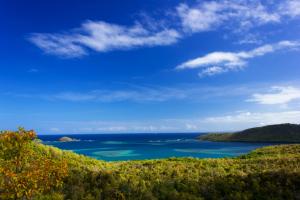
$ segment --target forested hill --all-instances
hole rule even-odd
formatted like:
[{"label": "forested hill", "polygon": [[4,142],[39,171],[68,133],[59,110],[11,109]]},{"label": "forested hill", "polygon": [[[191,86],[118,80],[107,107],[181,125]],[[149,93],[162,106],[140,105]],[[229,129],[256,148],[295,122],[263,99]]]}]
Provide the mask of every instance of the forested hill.
[{"label": "forested hill", "polygon": [[199,139],[203,140],[216,141],[242,142],[281,142],[296,143],[300,143],[300,125],[296,124],[292,124],[286,123],[288,124],[267,125],[269,126],[258,127],[247,129],[239,132],[229,133],[212,133],[200,136]]},{"label": "forested hill", "polygon": [[212,159],[176,158],[138,161],[106,162],[97,160],[67,151],[63,151],[53,147],[41,144],[37,140],[34,132],[21,129],[16,132],[6,131],[0,133],[0,199],[29,200],[119,200],[172,200],[237,199],[299,199],[300,189],[300,144],[270,146],[258,149],[248,154],[235,158]]}]

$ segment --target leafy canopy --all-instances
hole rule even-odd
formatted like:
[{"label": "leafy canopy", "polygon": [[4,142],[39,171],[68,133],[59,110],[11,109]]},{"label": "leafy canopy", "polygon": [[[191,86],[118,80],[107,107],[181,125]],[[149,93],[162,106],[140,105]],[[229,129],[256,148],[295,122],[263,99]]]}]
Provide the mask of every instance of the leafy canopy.
[{"label": "leafy canopy", "polygon": [[0,199],[30,199],[35,196],[44,193],[49,192],[55,188],[61,187],[63,183],[63,179],[67,174],[67,163],[61,159],[53,159],[48,155],[44,155],[36,151],[35,142],[36,134],[33,130],[27,131],[20,127],[17,131],[4,131],[0,132]]}]

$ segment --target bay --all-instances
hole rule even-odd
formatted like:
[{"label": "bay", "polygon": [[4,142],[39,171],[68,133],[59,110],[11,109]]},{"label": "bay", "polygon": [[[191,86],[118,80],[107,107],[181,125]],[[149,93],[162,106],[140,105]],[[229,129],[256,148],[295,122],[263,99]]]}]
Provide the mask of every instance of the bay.
[{"label": "bay", "polygon": [[251,143],[229,142],[219,142],[201,141],[195,138],[203,133],[161,133],[157,134],[153,133],[141,133],[137,134],[81,134],[67,135],[69,137],[77,139],[80,141],[64,142],[59,142],[58,139],[66,135],[40,135],[38,136],[44,144],[55,146],[61,149],[68,150],[94,158],[101,160],[110,161],[140,160],[149,159],[156,159],[174,157],[185,157],[208,158],[216,158],[233,157],[241,155],[263,146],[271,145],[271,143]]}]

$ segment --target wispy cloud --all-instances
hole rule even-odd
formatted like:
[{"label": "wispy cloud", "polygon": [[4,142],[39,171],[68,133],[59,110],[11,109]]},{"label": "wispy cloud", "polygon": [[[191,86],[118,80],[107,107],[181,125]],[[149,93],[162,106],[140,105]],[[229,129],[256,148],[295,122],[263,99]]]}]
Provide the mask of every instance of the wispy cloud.
[{"label": "wispy cloud", "polygon": [[9,92],[2,94],[3,95],[18,98],[30,98],[41,99],[49,101],[59,101],[82,102],[100,102],[104,103],[117,102],[125,102],[123,101],[143,103],[152,102],[160,102],[186,100],[197,102],[205,101],[210,98],[216,101],[216,97],[230,98],[240,96],[244,96],[245,98],[258,91],[256,88],[265,88],[264,86],[256,87],[244,85],[236,86],[232,85],[224,86],[203,86],[196,84],[188,84],[186,85],[180,85],[171,87],[153,86],[140,86],[132,85],[125,89],[120,88],[111,90],[101,89],[82,91],[62,91],[60,92],[47,94],[43,93]]},{"label": "wispy cloud", "polygon": [[253,94],[251,99],[247,100],[251,102],[255,102],[261,104],[273,105],[280,104],[286,104],[292,101],[298,99],[299,101],[300,97],[300,88],[289,86],[283,87],[276,86],[272,87],[270,91],[266,93],[259,93]]},{"label": "wispy cloud", "polygon": [[30,73],[35,73],[39,72],[39,70],[35,68],[31,68],[27,71]]},{"label": "wispy cloud", "polygon": [[121,102],[125,101],[132,102],[162,102],[172,100],[177,100],[189,98],[193,94],[196,92],[191,89],[187,91],[185,88],[168,87],[148,86],[140,86],[132,85],[125,89],[112,89],[114,90],[101,89],[82,91],[64,91],[50,94],[40,93],[26,93],[18,92],[14,93],[12,92],[8,92],[1,95],[4,95],[19,98],[31,98],[47,100],[54,101],[59,101],[82,102],[101,102],[105,103],[114,102]]},{"label": "wispy cloud", "polygon": [[34,33],[28,38],[29,40],[46,53],[70,58],[73,57],[80,57],[87,54],[87,52],[85,48],[79,44],[76,43],[74,39],[76,36],[65,34],[59,34],[39,33]]},{"label": "wispy cloud", "polygon": [[265,55],[276,51],[285,50],[298,50],[300,46],[300,41],[289,41],[281,41],[277,43],[273,44],[269,44],[258,47],[249,51],[231,52],[213,52],[203,56],[188,61],[181,64],[176,67],[177,70],[189,69],[204,68],[199,74],[201,76],[209,75],[213,75],[229,71],[240,69],[246,66],[249,59]]},{"label": "wispy cloud", "polygon": [[280,21],[280,16],[276,13],[268,12],[266,7],[261,4],[247,2],[245,1],[203,1],[205,2],[200,2],[194,6],[189,6],[186,4],[180,4],[177,8],[178,14],[181,19],[182,25],[185,31],[190,32],[201,32],[216,29],[226,23],[229,24],[239,24],[237,28],[241,28],[245,29],[257,25],[269,23],[276,23]]},{"label": "wispy cloud", "polygon": [[279,12],[282,14],[280,15],[294,17],[300,16],[300,0],[287,0],[289,1],[284,1],[280,4],[279,5]]},{"label": "wispy cloud", "polygon": [[78,28],[62,33],[35,33],[30,35],[29,40],[47,53],[67,57],[79,57],[88,54],[89,49],[100,52],[105,52],[120,49],[128,49],[146,46],[158,46],[169,45],[176,42],[180,38],[180,34],[176,30],[167,28],[157,31],[149,30],[139,24],[132,26],[124,26],[108,23],[101,21],[87,21]]},{"label": "wispy cloud", "polygon": [[[121,102],[144,103],[149,103],[154,102],[158,103],[180,101],[192,103],[204,103],[210,102],[223,104],[226,101],[236,100],[239,99],[247,104],[247,102],[255,102],[261,104],[284,104],[300,98],[300,90],[298,82],[278,82],[274,83],[267,83],[232,85],[213,86],[194,84],[185,84],[175,85],[171,87],[152,85],[139,86],[132,84],[126,84],[126,90],[123,86],[109,90],[108,89],[80,90],[73,90],[50,93],[46,93],[14,91],[6,92],[0,94],[4,98],[17,98],[19,99],[26,98],[49,101],[53,101],[80,102],[93,102],[106,103]],[[272,85],[279,85],[275,87]]]},{"label": "wispy cloud", "polygon": [[300,111],[298,110],[292,110],[290,111],[268,112],[243,112],[234,114],[212,117],[208,117],[203,120],[203,123],[207,125],[215,125],[216,127],[219,131],[230,130],[237,130],[251,127],[261,125],[273,124],[288,123],[300,123]]},{"label": "wispy cloud", "polygon": [[[235,131],[256,126],[284,123],[300,123],[300,110],[287,110],[289,111],[259,112],[232,112],[231,114],[214,116],[185,119],[180,118],[166,119],[155,119],[150,121],[140,120],[118,121],[105,121],[100,120],[88,121],[68,121],[46,122],[47,126],[51,126],[46,131],[65,133],[132,133],[155,132],[193,132],[216,131]],[[54,126],[57,128],[52,128]]]},{"label": "wispy cloud", "polygon": [[129,101],[138,102],[159,102],[171,100],[182,99],[187,98],[186,94],[183,90],[172,88],[158,88],[142,87],[138,87],[140,88],[121,90],[116,90],[112,91],[106,90],[95,90],[87,92],[80,93],[74,92],[64,92],[48,96],[50,98],[56,100],[75,101],[73,102],[80,101],[88,101],[111,102]]},{"label": "wispy cloud", "polygon": [[181,18],[182,26],[186,32],[196,32],[207,31],[217,27],[220,23],[221,24],[224,19],[224,17],[216,13],[222,9],[222,5],[216,2],[212,1],[213,2],[205,2],[202,4],[198,5],[195,7],[190,7],[186,4],[181,4],[177,7],[177,11],[180,18]]},{"label": "wispy cloud", "polygon": [[262,44],[263,42],[263,38],[265,38],[260,35],[261,34],[255,33],[245,33],[247,34],[243,34],[242,38],[237,40],[236,44],[241,44],[239,45],[248,44]]},{"label": "wispy cloud", "polygon": [[[71,91],[67,92],[62,92],[54,94],[41,94],[37,95],[23,94],[22,97],[36,97],[45,99],[50,100],[56,100],[76,102],[101,102],[105,103],[116,102],[125,102],[123,101],[132,102],[144,103],[151,102],[163,102],[172,101],[187,100],[196,102],[197,101],[208,100],[206,99],[220,97],[229,98],[235,96],[246,96],[251,94],[254,92],[251,88],[244,86],[236,87],[232,86],[212,87],[204,86],[206,87],[200,87],[191,83],[190,85],[186,85],[174,87],[146,86],[134,86],[131,88],[126,89],[108,90],[102,90],[102,89],[80,92]],[[223,91],[231,91],[230,93]]]},{"label": "wispy cloud", "polygon": [[214,75],[223,73],[228,71],[227,69],[217,66],[214,66],[207,68],[202,71],[198,73],[199,77],[209,76],[213,76]]},{"label": "wispy cloud", "polygon": [[[103,121],[99,120],[89,121],[72,121],[52,122],[49,124],[54,124],[63,128],[57,129],[62,133],[133,133],[156,132],[176,132],[185,127],[183,124],[175,126],[167,120],[161,119],[163,120],[151,120],[151,122],[138,120],[138,121],[133,120],[131,121]],[[57,132],[56,129],[49,128],[48,131],[53,132]]]},{"label": "wispy cloud", "polygon": [[[220,28],[224,28],[229,32],[240,32],[251,28],[268,24],[277,24],[300,16],[300,0],[286,0],[274,5],[265,1],[250,1],[246,0],[240,1],[233,1],[223,0],[219,1],[200,1],[192,6],[185,3],[180,4],[173,9],[173,17],[167,18],[171,15],[164,15],[159,20],[152,18],[145,13],[143,22],[136,21],[133,26],[115,24],[102,21],[87,21],[83,23],[78,27],[60,32],[48,33],[34,33],[30,35],[28,39],[46,53],[69,58],[76,57],[80,57],[89,54],[89,50],[100,52],[129,49],[141,47],[162,46],[174,44],[180,39],[194,33],[215,30]],[[258,39],[249,38],[241,41],[254,43],[259,40]]]},{"label": "wispy cloud", "polygon": [[201,32],[213,30],[219,28],[219,27],[232,29],[233,26],[235,31],[245,30],[262,25],[273,23],[279,23],[287,17],[293,18],[300,15],[299,6],[299,0],[285,1],[276,4],[276,6],[269,4],[265,1],[232,1],[225,0],[221,1],[200,1],[192,6],[185,3],[180,4],[177,8],[178,17],[180,17],[182,26],[185,32]]}]

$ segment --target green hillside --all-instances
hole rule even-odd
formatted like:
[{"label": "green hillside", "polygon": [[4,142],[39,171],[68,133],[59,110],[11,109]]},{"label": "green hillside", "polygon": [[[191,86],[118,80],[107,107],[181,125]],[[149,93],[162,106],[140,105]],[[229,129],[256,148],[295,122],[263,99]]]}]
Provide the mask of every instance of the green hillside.
[{"label": "green hillside", "polygon": [[[95,199],[106,200],[126,199],[131,200],[155,200],[159,199],[168,200],[235,199],[298,199],[300,192],[300,144],[271,146],[258,149],[248,154],[235,158],[211,159],[181,158],[174,158],[154,160],[136,161],[110,162],[101,161],[38,143],[33,137],[18,137],[18,135],[25,135],[27,132],[4,132],[0,134],[0,172],[0,199],[56,199],[89,200]],[[30,182],[35,183],[35,179],[39,180],[39,176],[34,176],[37,170],[32,170],[37,163],[39,159],[38,167],[44,169],[37,172],[44,178],[37,184],[26,184]],[[21,160],[24,164],[22,170],[15,171],[17,164],[16,159],[20,154],[24,155]],[[15,147],[21,147],[18,153]],[[31,191],[30,196],[26,194]],[[14,188],[12,184],[16,184]]]},{"label": "green hillside", "polygon": [[270,125],[266,126],[247,129],[243,131],[231,133],[213,133],[205,135],[198,137],[202,140],[217,141],[242,142],[280,142],[295,143],[299,143],[300,141],[300,125],[294,124],[279,124],[275,125]]}]

